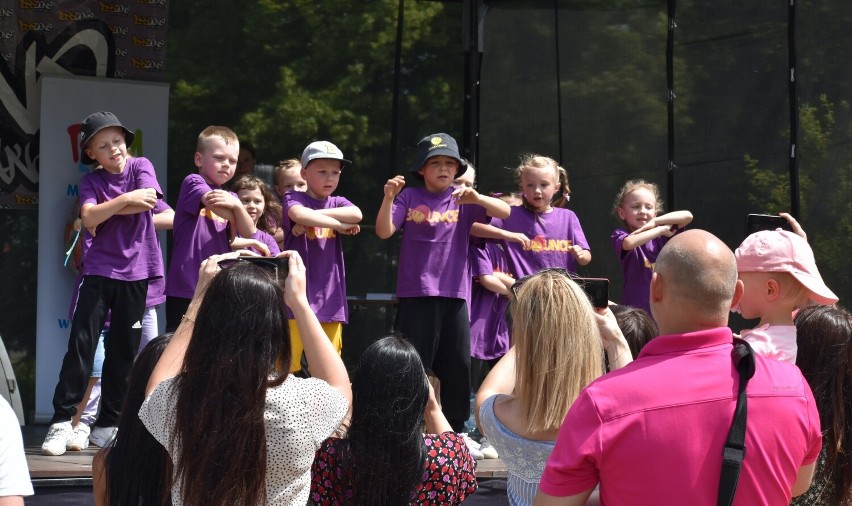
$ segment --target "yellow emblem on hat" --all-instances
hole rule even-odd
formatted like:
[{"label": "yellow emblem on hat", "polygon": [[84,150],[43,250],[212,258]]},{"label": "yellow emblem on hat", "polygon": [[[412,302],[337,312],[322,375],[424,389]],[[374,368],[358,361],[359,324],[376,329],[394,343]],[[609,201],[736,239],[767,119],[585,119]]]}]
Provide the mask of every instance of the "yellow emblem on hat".
[{"label": "yellow emblem on hat", "polygon": [[326,143],[326,152],[330,154],[333,154],[337,152],[336,147],[332,144],[330,143]]},{"label": "yellow emblem on hat", "polygon": [[443,141],[441,137],[437,136],[436,136],[431,139],[431,143],[436,146],[441,144]]}]

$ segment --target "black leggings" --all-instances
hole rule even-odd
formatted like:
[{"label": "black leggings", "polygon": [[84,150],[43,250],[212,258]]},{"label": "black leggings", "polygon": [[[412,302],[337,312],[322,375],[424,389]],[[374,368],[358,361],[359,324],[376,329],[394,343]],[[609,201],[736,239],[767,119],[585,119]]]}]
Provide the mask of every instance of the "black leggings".
[{"label": "black leggings", "polygon": [[415,346],[427,372],[437,377],[441,381],[440,392],[442,409],[454,431],[464,433],[464,423],[470,418],[470,326],[466,301],[462,299],[442,297],[399,298],[395,325],[395,329]]}]

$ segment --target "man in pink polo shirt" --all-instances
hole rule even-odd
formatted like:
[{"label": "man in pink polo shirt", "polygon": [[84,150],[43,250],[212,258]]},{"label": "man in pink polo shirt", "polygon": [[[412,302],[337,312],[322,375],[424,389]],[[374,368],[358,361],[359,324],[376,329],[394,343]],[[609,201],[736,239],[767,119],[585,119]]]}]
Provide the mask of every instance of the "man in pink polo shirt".
[{"label": "man in pink polo shirt", "polygon": [[[569,410],[541,480],[535,505],[583,505],[600,482],[600,504],[674,504],[689,500],[690,506],[716,505],[724,444],[733,420],[739,377],[732,360],[732,331],[726,326],[730,308],[738,303],[743,291],[732,251],[707,231],[691,230],[674,237],[659,253],[650,287],[650,304],[661,335],[648,343],[634,362],[589,384]],[[796,366],[756,356],[756,372],[747,387],[746,453],[733,504],[785,505],[808,489],[821,445],[819,417],[810,389]]]}]

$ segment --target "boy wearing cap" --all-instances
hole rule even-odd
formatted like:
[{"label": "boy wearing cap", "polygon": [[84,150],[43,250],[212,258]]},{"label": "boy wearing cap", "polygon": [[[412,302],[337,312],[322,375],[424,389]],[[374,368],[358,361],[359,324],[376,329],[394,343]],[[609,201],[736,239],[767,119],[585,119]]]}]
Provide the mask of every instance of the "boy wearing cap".
[{"label": "boy wearing cap", "polygon": [[813,301],[818,304],[829,305],[836,303],[839,299],[824,283],[817,268],[812,250],[805,239],[794,233],[779,229],[770,231],[759,231],[748,236],[735,252],[737,262],[738,276],[744,286],[744,292],[739,304],[734,310],[740,312],[745,319],[761,318],[757,328],[741,331],[741,337],[750,343],[755,352],[763,356],[788,362],[795,363],[797,354],[796,331],[793,321],[793,311]]},{"label": "boy wearing cap", "polygon": [[252,237],[256,231],[254,223],[235,193],[221,189],[223,185],[233,178],[238,158],[240,145],[237,135],[229,128],[222,126],[207,126],[198,136],[194,161],[199,173],[189,175],[182,181],[175,211],[173,233],[174,241],[172,255],[166,282],[166,331],[172,331],[177,328],[190,303],[198,280],[198,271],[202,261],[215,254],[222,254],[230,251],[230,243],[238,233],[242,237]]},{"label": "boy wearing cap", "polygon": [[[308,185],[305,192],[293,191],[284,193],[282,226],[285,238],[283,249],[297,251],[304,260],[307,270],[307,291],[311,307],[338,353],[342,351],[342,327],[348,320],[343,250],[339,235],[354,235],[360,231],[359,222],[363,219],[360,209],[344,197],[332,195],[339,183],[342,168],[351,164],[333,143],[326,141],[315,141],[306,147],[301,156],[301,176]],[[292,312],[287,307],[292,353],[290,372],[298,371],[301,367],[302,345]]]},{"label": "boy wearing cap", "polygon": [[488,217],[507,218],[510,213],[510,206],[498,199],[481,195],[473,188],[453,186],[453,180],[466,169],[467,164],[459,155],[456,141],[444,132],[425,136],[418,144],[417,157],[410,170],[414,177],[424,182],[425,188],[404,188],[404,177],[399,175],[387,181],[384,187],[384,197],[377,216],[376,233],[382,239],[390,238],[397,230],[404,230],[399,257],[397,286],[398,308],[394,327],[416,347],[426,370],[441,380],[441,399],[442,409],[455,432],[462,432],[470,413],[470,326],[466,301],[469,297],[470,275],[467,261],[470,231],[474,223],[487,221]]},{"label": "boy wearing cap", "polygon": [[80,154],[82,163],[96,166],[79,183],[80,216],[83,224],[92,234],[93,238],[85,257],[78,298],[73,313],[68,348],[63,360],[53,400],[54,412],[49,430],[42,446],[45,455],[62,455],[73,433],[71,421],[84,394],[92,371],[96,346],[107,315],[111,311],[110,337],[106,344],[102,380],[100,412],[92,430],[92,441],[106,442],[113,437],[127,385],[127,377],[140,342],[148,284],[163,276],[163,268],[156,236],[152,210],[163,196],[152,165],[147,158],[129,156],[127,146],[135,137],[111,112],[97,112],[86,117],[81,124]]}]

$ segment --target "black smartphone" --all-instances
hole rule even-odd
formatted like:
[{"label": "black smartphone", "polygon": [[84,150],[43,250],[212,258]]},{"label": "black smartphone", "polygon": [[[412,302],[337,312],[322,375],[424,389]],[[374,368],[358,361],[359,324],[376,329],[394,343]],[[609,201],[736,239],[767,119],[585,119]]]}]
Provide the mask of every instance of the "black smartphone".
[{"label": "black smartphone", "polygon": [[592,303],[595,308],[604,308],[608,307],[609,300],[608,296],[609,286],[609,280],[605,278],[576,278],[573,280],[580,285],[589,297]]},{"label": "black smartphone", "polygon": [[779,228],[783,230],[792,231],[792,228],[790,224],[785,218],[776,215],[754,214],[748,214],[746,220],[746,228],[745,235],[747,236],[758,231],[765,230],[775,230]]},{"label": "black smartphone", "polygon": [[250,262],[272,273],[278,282],[283,283],[286,279],[288,272],[288,258],[278,257],[241,256],[236,258],[222,260],[218,263],[226,269],[225,264],[236,262]]}]

